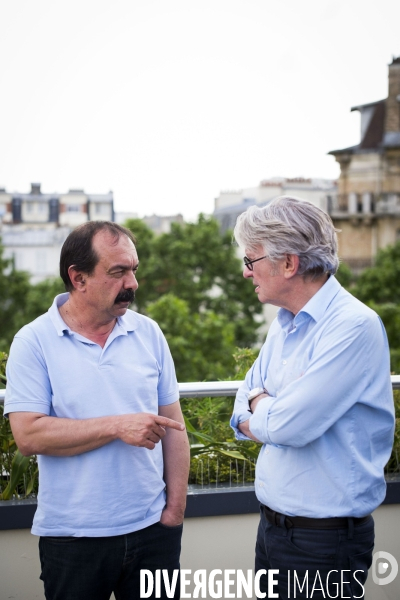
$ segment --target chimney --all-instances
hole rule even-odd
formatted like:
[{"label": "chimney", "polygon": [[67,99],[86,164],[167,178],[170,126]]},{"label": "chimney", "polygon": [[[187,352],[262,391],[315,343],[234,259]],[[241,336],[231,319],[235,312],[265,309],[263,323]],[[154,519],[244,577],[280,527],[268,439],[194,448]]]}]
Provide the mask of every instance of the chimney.
[{"label": "chimney", "polygon": [[37,195],[41,194],[41,184],[39,183],[31,183],[31,192],[29,193]]},{"label": "chimney", "polygon": [[392,63],[389,66],[389,84],[388,97],[386,101],[385,133],[394,132],[400,132],[400,57],[393,57]]}]

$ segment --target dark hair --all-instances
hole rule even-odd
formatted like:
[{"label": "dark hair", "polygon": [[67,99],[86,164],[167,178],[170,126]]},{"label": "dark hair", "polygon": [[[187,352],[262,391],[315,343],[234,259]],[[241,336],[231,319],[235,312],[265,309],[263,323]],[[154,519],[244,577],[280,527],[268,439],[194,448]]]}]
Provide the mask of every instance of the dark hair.
[{"label": "dark hair", "polygon": [[75,229],[69,234],[62,247],[60,257],[60,275],[65,285],[66,291],[73,291],[74,288],[71,282],[68,270],[70,266],[74,266],[76,270],[91,275],[93,272],[100,258],[93,248],[92,242],[95,235],[101,231],[108,231],[117,243],[121,235],[125,235],[136,245],[136,239],[130,230],[113,222],[107,221],[88,221]]}]

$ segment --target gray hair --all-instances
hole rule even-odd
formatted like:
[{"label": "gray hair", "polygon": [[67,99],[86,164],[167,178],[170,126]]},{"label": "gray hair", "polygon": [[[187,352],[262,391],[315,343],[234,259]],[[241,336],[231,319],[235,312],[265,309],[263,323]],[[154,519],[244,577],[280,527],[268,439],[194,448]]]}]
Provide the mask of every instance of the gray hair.
[{"label": "gray hair", "polygon": [[261,245],[269,259],[273,262],[280,260],[287,254],[293,254],[299,257],[299,265],[298,274],[315,278],[327,273],[335,274],[339,265],[336,230],[328,214],[310,202],[298,198],[286,196],[279,196],[263,207],[252,206],[238,217],[234,232],[234,236],[240,247],[248,250],[257,251]]}]

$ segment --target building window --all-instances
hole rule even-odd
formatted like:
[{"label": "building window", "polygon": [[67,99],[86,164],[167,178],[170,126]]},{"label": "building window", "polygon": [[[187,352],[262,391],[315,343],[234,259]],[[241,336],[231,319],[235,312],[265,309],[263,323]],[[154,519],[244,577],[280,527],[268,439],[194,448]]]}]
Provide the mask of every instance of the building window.
[{"label": "building window", "polygon": [[51,200],[50,198],[49,209],[49,221],[52,222],[58,222],[59,218],[59,202],[58,198],[52,198]]},{"label": "building window", "polygon": [[66,211],[69,212],[81,212],[81,208],[80,205],[76,205],[68,204],[70,205],[66,205]]},{"label": "building window", "polygon": [[20,198],[13,198],[12,201],[12,208],[13,222],[16,223],[20,223],[22,219],[21,200]]},{"label": "building window", "polygon": [[12,259],[13,267],[17,270],[24,270],[24,258],[23,253],[21,253],[14,251],[12,254]]}]

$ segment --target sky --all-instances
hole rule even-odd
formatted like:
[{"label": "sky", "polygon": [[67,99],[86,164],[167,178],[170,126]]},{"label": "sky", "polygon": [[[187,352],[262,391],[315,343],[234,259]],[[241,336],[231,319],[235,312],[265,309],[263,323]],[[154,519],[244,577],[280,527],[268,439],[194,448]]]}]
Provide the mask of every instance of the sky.
[{"label": "sky", "polygon": [[219,192],[257,186],[261,180],[275,176],[337,178],[340,169],[328,151],[349,146],[359,142],[360,116],[349,108],[387,97],[387,66],[400,52],[400,0],[239,0],[0,0],[0,186],[11,192],[29,192],[31,182],[40,182],[44,193],[60,193],[79,188],[90,194],[113,192],[116,211],[131,211],[141,216],[183,214],[186,220],[194,220],[200,212],[212,213]]}]

